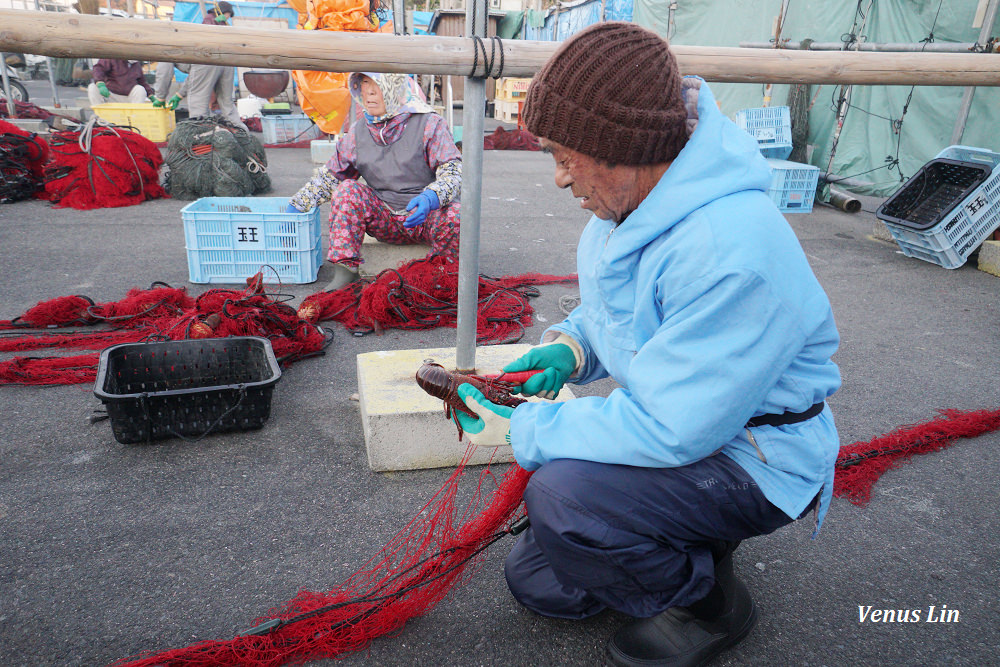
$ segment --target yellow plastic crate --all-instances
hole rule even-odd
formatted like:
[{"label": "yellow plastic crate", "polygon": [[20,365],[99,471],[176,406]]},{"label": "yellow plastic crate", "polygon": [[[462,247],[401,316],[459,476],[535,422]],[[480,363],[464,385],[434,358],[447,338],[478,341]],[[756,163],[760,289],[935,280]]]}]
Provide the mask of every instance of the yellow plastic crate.
[{"label": "yellow plastic crate", "polygon": [[507,101],[524,101],[532,78],[504,78],[498,79],[496,86],[496,99]]},{"label": "yellow plastic crate", "polygon": [[165,142],[168,136],[174,129],[176,124],[174,111],[161,108],[154,108],[151,103],[108,103],[93,106],[94,113],[100,118],[111,123],[122,126],[130,126],[141,135],[156,143]]}]

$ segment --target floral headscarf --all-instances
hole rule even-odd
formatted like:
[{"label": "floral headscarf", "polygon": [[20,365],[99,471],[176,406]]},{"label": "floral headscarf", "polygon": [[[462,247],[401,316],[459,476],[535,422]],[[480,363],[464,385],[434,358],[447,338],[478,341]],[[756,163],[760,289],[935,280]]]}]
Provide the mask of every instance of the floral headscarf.
[{"label": "floral headscarf", "polygon": [[384,115],[377,117],[373,117],[365,113],[366,120],[372,124],[381,123],[401,114],[427,113],[432,112],[432,108],[415,95],[412,82],[408,75],[395,73],[377,73],[363,72],[361,73],[352,73],[349,78],[349,89],[356,102],[363,108],[363,102],[360,88],[362,77],[367,76],[373,79],[382,91],[386,111]]}]

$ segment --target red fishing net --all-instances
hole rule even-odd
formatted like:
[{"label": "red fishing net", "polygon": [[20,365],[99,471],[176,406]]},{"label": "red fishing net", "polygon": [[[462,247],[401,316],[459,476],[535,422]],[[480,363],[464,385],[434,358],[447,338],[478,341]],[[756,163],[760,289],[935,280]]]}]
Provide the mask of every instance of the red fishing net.
[{"label": "red fishing net", "polygon": [[[259,281],[243,289],[212,289],[194,299],[183,289],[161,285],[145,290],[133,289],[119,302],[95,303],[84,296],[66,296],[42,302],[12,320],[0,321],[0,328],[12,331],[0,337],[0,350],[9,352],[54,348],[101,350],[111,345],[144,341],[239,336],[257,336],[269,339],[278,361],[284,364],[321,353],[331,340],[329,332],[300,319],[294,309],[262,291]],[[63,357],[17,357],[0,363],[0,383],[39,384],[70,384],[95,381],[99,354],[72,357],[72,364]],[[97,331],[15,332],[20,329],[76,327],[85,325],[104,325]]]},{"label": "red fishing net", "polygon": [[168,196],[159,183],[159,169],[163,161],[159,149],[148,139],[137,133],[116,127],[97,125],[92,121],[80,130],[56,132],[50,140],[50,160],[45,169],[46,180],[45,191],[55,207],[71,207],[77,209],[90,209],[134,205],[144,201]]},{"label": "red fishing net", "polygon": [[42,137],[24,130],[9,122],[0,120],[0,203],[12,202],[29,198],[41,190],[43,182],[43,167],[48,158],[48,145]]},{"label": "red fishing net", "polygon": [[472,499],[461,505],[456,501],[471,447],[462,463],[414,519],[357,572],[340,585],[326,592],[301,591],[295,598],[255,621],[259,625],[232,639],[201,642],[185,648],[148,652],[115,663],[115,667],[142,667],[273,666],[321,658],[335,658],[366,647],[375,638],[398,629],[410,619],[427,613],[477,565],[487,547],[507,534],[520,530],[509,525],[519,507],[530,473],[513,464],[498,481],[489,467],[481,471]]},{"label": "red fishing net", "polygon": [[[385,270],[371,280],[355,282],[338,291],[317,293],[306,298],[299,308],[300,317],[312,322],[331,320],[338,321],[352,331],[368,332],[391,328],[406,329],[425,329],[443,326],[456,327],[457,321],[458,263],[440,256],[408,262],[397,269]],[[577,281],[576,275],[559,276],[531,273],[517,276],[491,277],[480,274],[478,283],[477,344],[495,344],[515,342],[522,337],[526,326],[530,326],[534,310],[528,299],[538,295],[537,285]]]},{"label": "red fishing net", "polygon": [[1000,410],[978,410],[974,411],[942,410],[941,417],[921,424],[902,426],[891,432],[867,442],[858,442],[841,447],[837,460],[834,493],[838,497],[845,497],[855,504],[863,507],[869,502],[872,486],[886,472],[913,456],[939,450],[950,446],[956,439],[974,437],[1000,428]]}]

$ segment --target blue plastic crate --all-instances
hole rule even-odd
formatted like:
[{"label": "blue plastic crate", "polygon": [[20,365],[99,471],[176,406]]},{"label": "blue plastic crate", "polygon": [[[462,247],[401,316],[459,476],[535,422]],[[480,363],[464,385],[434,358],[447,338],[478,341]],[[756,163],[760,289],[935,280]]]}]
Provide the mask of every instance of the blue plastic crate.
[{"label": "blue plastic crate", "polygon": [[781,211],[789,213],[808,213],[812,211],[819,175],[819,168],[814,166],[780,159],[768,158],[767,161],[772,170],[772,180],[767,193]]},{"label": "blue plastic crate", "polygon": [[757,140],[761,153],[766,157],[784,160],[791,154],[792,144],[791,125],[789,107],[785,106],[744,109],[737,112],[734,122]]},{"label": "blue plastic crate", "polygon": [[308,116],[300,114],[292,114],[290,115],[263,115],[262,120],[263,144],[272,144],[295,143],[321,138],[325,138],[325,134]]},{"label": "blue plastic crate", "polygon": [[190,279],[191,283],[240,283],[262,270],[266,283],[314,283],[323,260],[320,226],[320,211],[318,207],[306,213],[286,213],[287,198],[270,197],[252,198],[228,198],[211,197],[200,199],[184,207],[181,211],[184,227]]},{"label": "blue plastic crate", "polygon": [[[985,166],[991,170],[989,175],[973,190],[962,197],[956,198],[948,213],[934,226],[921,230],[899,223],[896,218],[885,219],[883,209],[892,199],[887,200],[875,214],[883,221],[904,255],[928,261],[949,269],[957,268],[963,265],[971,254],[1000,226],[1000,167],[1000,154],[980,148],[955,145],[943,149],[934,159],[958,160],[962,162]],[[905,190],[918,177],[919,173],[901,187],[897,194]]]}]

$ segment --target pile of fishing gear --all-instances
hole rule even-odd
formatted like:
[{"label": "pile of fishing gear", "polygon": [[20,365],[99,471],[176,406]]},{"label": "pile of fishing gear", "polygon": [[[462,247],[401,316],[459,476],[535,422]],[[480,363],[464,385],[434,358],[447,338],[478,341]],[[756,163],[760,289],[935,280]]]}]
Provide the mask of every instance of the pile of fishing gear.
[{"label": "pile of fishing gear", "polygon": [[[173,288],[162,283],[155,283],[147,290],[131,289],[125,298],[115,302],[97,303],[85,296],[65,296],[42,302],[12,320],[0,321],[0,330],[8,330],[0,338],[0,353],[47,349],[102,350],[112,345],[123,343],[242,336],[257,336],[269,339],[278,362],[284,365],[322,353],[332,340],[332,332],[300,319],[293,308],[284,303],[277,295],[268,295],[263,288],[260,274],[256,274],[244,289],[211,289],[196,298],[189,296],[184,288]],[[16,356],[0,363],[0,384],[56,385],[95,382],[100,354],[95,352],[76,356]]]},{"label": "pile of fishing gear", "polygon": [[179,122],[169,137],[166,160],[168,171],[165,182],[166,190],[176,199],[193,200],[205,197],[246,197],[268,192],[271,188],[271,181],[267,173],[267,161],[264,149],[259,140],[250,133],[225,119],[214,117],[202,117]]},{"label": "pile of fishing gear", "polygon": [[[0,352],[17,352],[52,348],[98,350],[120,343],[237,336],[258,336],[270,339],[278,361],[285,364],[318,354],[328,345],[333,334],[317,325],[322,321],[336,320],[355,333],[364,334],[390,328],[419,329],[457,325],[458,263],[436,257],[409,262],[396,269],[386,270],[373,279],[359,281],[335,292],[320,292],[307,297],[297,311],[285,303],[280,295],[270,295],[264,290],[261,272],[249,279],[246,289],[212,289],[193,299],[184,289],[155,283],[148,290],[132,289],[121,301],[100,303],[81,295],[64,296],[41,302],[13,319],[0,322]],[[534,312],[527,300],[538,294],[535,285],[575,281],[577,276],[524,275],[495,278],[480,276],[478,338],[481,343],[507,343],[520,339]],[[0,384],[75,384],[95,381],[99,357],[96,353],[73,357],[17,357],[0,363]],[[67,332],[52,331],[61,328],[75,329]]]},{"label": "pile of fishing gear", "polygon": [[136,132],[108,124],[94,117],[79,129],[56,132],[49,141],[50,159],[45,168],[45,188],[47,195],[56,208],[69,207],[81,210],[128,206],[167,196],[159,181],[159,169],[163,161],[159,150],[153,142]]},{"label": "pile of fishing gear", "polygon": [[497,127],[491,135],[487,135],[484,139],[484,150],[517,150],[540,151],[541,147],[538,138],[528,131],[523,129],[507,130],[501,127]]},{"label": "pile of fishing gear", "polygon": [[44,165],[48,157],[49,149],[44,139],[33,133],[28,132],[11,123],[0,120],[0,203],[5,203],[28,199],[43,189]]},{"label": "pile of fishing gear", "polygon": [[[458,262],[441,257],[430,257],[405,263],[398,268],[384,270],[373,279],[362,279],[338,291],[317,293],[305,298],[299,308],[299,316],[310,322],[330,320],[337,321],[356,334],[365,334],[391,328],[402,329],[426,329],[444,326],[453,327],[457,325]],[[531,323],[534,310],[528,300],[539,295],[536,285],[576,282],[576,275],[558,276],[530,273],[517,276],[493,277],[479,275],[477,314],[477,344],[501,344],[517,342]]]}]

